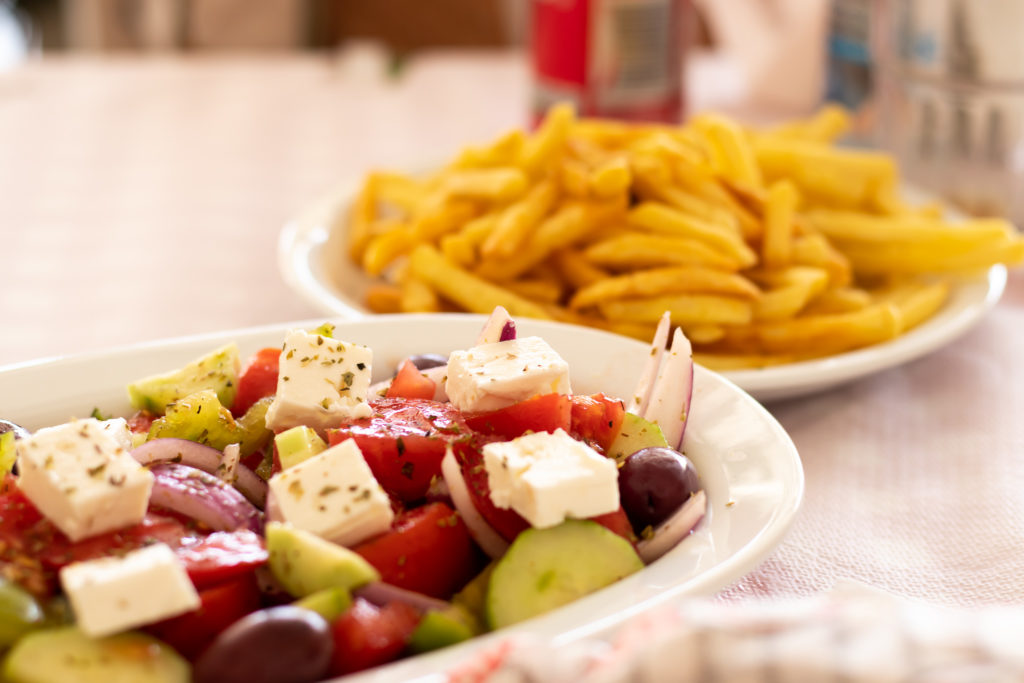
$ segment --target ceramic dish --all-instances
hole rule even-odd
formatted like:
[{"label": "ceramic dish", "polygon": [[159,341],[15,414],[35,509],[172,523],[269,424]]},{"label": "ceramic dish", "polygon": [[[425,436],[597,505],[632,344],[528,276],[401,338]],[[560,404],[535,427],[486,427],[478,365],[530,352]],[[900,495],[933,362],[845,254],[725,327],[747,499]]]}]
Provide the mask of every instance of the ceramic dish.
[{"label": "ceramic dish", "polygon": [[[682,596],[708,594],[727,586],[749,572],[779,543],[797,511],[803,492],[803,474],[797,451],[785,431],[756,401],[719,375],[697,367],[691,418],[686,434],[685,451],[694,462],[708,491],[710,512],[696,532],[662,558],[617,584],[544,616],[452,648],[399,662],[366,674],[371,680],[398,681],[445,669],[484,644],[514,632],[531,632],[563,643],[612,629],[637,612]],[[89,414],[95,406],[112,415],[129,414],[125,383],[142,376],[178,367],[226,341],[236,340],[244,356],[261,347],[279,345],[287,329],[319,325],[317,320],[148,344],[97,354],[0,367],[0,415],[32,429]],[[636,341],[599,331],[551,322],[519,320],[520,334],[543,336],[569,363],[574,392],[629,395],[649,348]],[[384,377],[402,357],[415,352],[446,352],[471,345],[484,320],[480,315],[428,315],[376,316],[354,321],[338,321],[336,336],[368,345],[374,352],[375,380]]]},{"label": "ceramic dish", "polygon": [[[977,324],[988,310],[997,303],[1005,287],[1007,272],[1004,266],[994,266],[985,273],[959,282],[942,312],[912,331],[889,342],[820,359],[759,369],[723,372],[726,377],[761,401],[793,397],[824,390],[915,359],[942,347]],[[288,285],[310,303],[328,314],[354,318],[372,314],[363,304],[367,287],[374,281],[345,257],[343,220],[348,199],[352,194],[352,187],[341,187],[285,226],[279,240],[279,268]]]}]

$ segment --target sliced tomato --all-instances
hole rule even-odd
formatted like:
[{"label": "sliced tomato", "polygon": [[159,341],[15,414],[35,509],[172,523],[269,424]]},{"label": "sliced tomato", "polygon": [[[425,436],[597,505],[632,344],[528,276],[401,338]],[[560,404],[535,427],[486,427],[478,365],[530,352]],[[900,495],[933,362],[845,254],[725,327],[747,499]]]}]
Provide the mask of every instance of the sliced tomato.
[{"label": "sliced tomato", "polygon": [[238,379],[237,392],[230,412],[236,417],[241,417],[254,404],[260,399],[275,394],[278,380],[279,368],[279,360],[281,349],[276,347],[262,349],[253,354],[247,361]]},{"label": "sliced tomato", "polygon": [[520,533],[530,527],[529,523],[517,513],[510,509],[500,509],[491,502],[489,482],[483,460],[482,451],[483,439],[465,439],[453,444],[453,453],[459,465],[468,490],[471,501],[482,517],[507,541],[511,541]]},{"label": "sliced tomato", "polygon": [[189,543],[184,543],[177,549],[176,554],[183,562],[190,578],[199,590],[250,573],[257,567],[265,563],[268,557],[263,538],[254,532],[246,530],[238,530],[233,532],[215,532]]},{"label": "sliced tomato", "polygon": [[457,408],[450,405],[422,399],[384,398],[370,403],[374,411],[373,416],[328,431],[329,441],[332,446],[349,438],[355,439],[376,479],[390,495],[404,502],[413,502],[423,499],[433,479],[440,476],[440,465],[445,453],[447,443],[470,432]]},{"label": "sliced tomato", "polygon": [[591,396],[577,395],[571,397],[571,432],[574,436],[606,451],[621,429],[625,408],[622,400],[606,397],[602,392]]},{"label": "sliced tomato", "polygon": [[568,431],[571,425],[571,404],[568,396],[552,393],[533,397],[501,409],[466,417],[466,422],[473,430],[486,434],[499,436],[508,439],[516,438],[528,432],[553,432],[559,428]]},{"label": "sliced tomato", "polygon": [[127,419],[127,425],[131,432],[138,434],[145,434],[149,432],[152,424],[159,416],[146,410],[142,410],[135,413]]},{"label": "sliced tomato", "polygon": [[390,398],[433,399],[436,389],[436,382],[422,374],[411,361],[405,359],[386,392],[386,396]]},{"label": "sliced tomato", "polygon": [[629,541],[635,544],[637,540],[636,536],[633,531],[632,526],[623,508],[620,506],[616,511],[596,516],[590,519]]},{"label": "sliced tomato", "polygon": [[197,610],[148,626],[145,630],[172,646],[188,659],[194,661],[221,632],[237,620],[261,607],[261,597],[257,581],[253,572],[249,571],[224,582],[199,590],[200,606]]},{"label": "sliced tomato", "polygon": [[393,602],[383,607],[376,606],[361,598],[356,598],[352,606],[332,625],[334,645],[331,675],[342,675],[364,670],[393,661],[403,653],[420,619],[420,614],[412,607],[402,602]]},{"label": "sliced tomato", "polygon": [[442,599],[448,599],[468,582],[480,569],[480,559],[465,525],[458,513],[445,503],[435,502],[405,512],[398,517],[390,531],[353,548],[380,572],[384,582]]}]

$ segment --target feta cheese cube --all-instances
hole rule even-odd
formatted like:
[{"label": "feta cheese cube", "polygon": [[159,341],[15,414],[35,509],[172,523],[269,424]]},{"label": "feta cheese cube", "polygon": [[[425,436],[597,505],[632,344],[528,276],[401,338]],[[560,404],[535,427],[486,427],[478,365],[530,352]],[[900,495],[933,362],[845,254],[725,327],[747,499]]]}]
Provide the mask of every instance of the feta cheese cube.
[{"label": "feta cheese cube", "polygon": [[496,410],[539,394],[571,394],[568,365],[551,346],[538,336],[476,346],[464,351],[456,351],[450,354],[446,389],[449,399],[460,411],[477,412]]},{"label": "feta cheese cube", "polygon": [[371,416],[372,411],[367,402],[371,373],[372,351],[367,347],[299,330],[293,330],[287,335],[280,359],[279,374],[276,395],[267,412],[266,425],[275,432],[304,424],[320,431],[347,421]]},{"label": "feta cheese cube", "polygon": [[554,433],[540,432],[526,435],[507,442],[498,442],[485,445],[482,451],[490,488],[490,497],[495,506],[504,509],[512,508],[534,527],[541,528],[554,526],[569,518],[581,519],[615,511],[619,506],[618,471],[614,461],[601,455],[584,443],[574,439],[559,428]]},{"label": "feta cheese cube", "polygon": [[66,565],[59,574],[61,584],[71,603],[79,628],[89,636],[102,637],[195,610],[200,606],[200,599],[181,562],[168,545],[158,543],[128,553],[121,557],[109,557]]},{"label": "feta cheese cube", "polygon": [[374,477],[355,441],[349,439],[305,460],[274,476],[269,480],[270,501],[267,506],[269,520],[283,521],[344,546],[351,546],[389,529],[394,517],[389,498]]},{"label": "feta cheese cube", "polygon": [[39,430],[30,437],[17,442],[19,470],[18,485],[35,506],[66,535],[73,541],[139,523],[145,515],[153,482],[153,475],[133,459],[127,449],[97,420],[90,418]]}]

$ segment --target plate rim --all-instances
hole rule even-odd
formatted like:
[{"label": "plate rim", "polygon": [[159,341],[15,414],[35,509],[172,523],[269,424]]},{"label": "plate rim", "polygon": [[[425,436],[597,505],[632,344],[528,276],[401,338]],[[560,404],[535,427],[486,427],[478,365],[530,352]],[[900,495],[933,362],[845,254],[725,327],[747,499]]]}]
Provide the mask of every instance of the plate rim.
[{"label": "plate rim", "polygon": [[[781,424],[756,400],[722,375],[698,366],[697,385],[726,391],[733,409],[740,406],[769,427],[771,433],[762,438],[779,452],[770,458],[778,467],[774,477],[764,480],[783,487],[785,493],[753,536],[718,564],[622,610],[559,632],[555,638],[564,643],[608,632],[643,610],[679,599],[684,595],[702,595],[724,588],[750,572],[775,550],[793,524],[804,498],[805,474],[796,446]],[[290,328],[316,326],[323,322],[323,317],[217,331],[112,347],[99,351],[42,359],[0,367],[0,378],[51,369],[72,368],[79,363],[91,366],[114,362],[122,354],[144,357],[146,363],[157,363],[161,352],[182,353],[185,349],[230,340],[255,345],[260,337],[279,334]],[[465,648],[458,646],[408,660],[400,661],[367,674],[372,680],[403,680],[435,670],[443,664],[446,669],[465,660],[473,652],[500,639],[531,632],[531,624],[490,633],[470,641]],[[399,314],[369,316],[354,320],[334,319],[346,325],[386,326],[421,321],[436,324],[444,320],[464,320],[476,327],[484,322],[486,316],[467,313]],[[643,343],[604,331],[556,321],[532,321],[522,321],[541,328],[562,328],[566,334],[575,331],[611,339],[617,344],[628,343],[642,349]]]}]

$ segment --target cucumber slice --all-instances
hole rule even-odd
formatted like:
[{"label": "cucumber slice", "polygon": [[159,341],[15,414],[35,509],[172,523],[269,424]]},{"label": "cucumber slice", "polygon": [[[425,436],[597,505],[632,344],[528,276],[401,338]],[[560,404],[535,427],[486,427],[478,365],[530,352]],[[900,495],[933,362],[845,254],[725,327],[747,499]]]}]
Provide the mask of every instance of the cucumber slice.
[{"label": "cucumber slice", "polygon": [[409,649],[416,654],[444,648],[472,638],[477,633],[472,617],[467,611],[455,605],[443,611],[431,610],[424,614],[420,622],[410,637]]},{"label": "cucumber slice", "polygon": [[84,683],[189,683],[191,676],[189,664],[170,647],[147,635],[131,632],[100,639],[90,638],[73,626],[33,633],[20,640],[11,651],[4,663],[3,676],[12,683],[63,683],[69,681]]},{"label": "cucumber slice", "polygon": [[628,541],[595,522],[584,520],[569,520],[557,526],[544,529],[528,529],[518,536],[505,555],[495,566],[487,592],[486,608],[489,625],[494,629],[505,627],[545,613],[604,587],[643,568],[644,564]]},{"label": "cucumber slice", "polygon": [[328,446],[312,428],[300,425],[279,433],[274,438],[282,469],[287,469],[304,461],[325,450]]},{"label": "cucumber slice", "polygon": [[146,377],[128,385],[127,390],[133,407],[160,415],[164,413],[168,404],[196,392],[209,389],[215,391],[222,406],[230,408],[236,395],[240,364],[240,354],[236,344],[230,343],[172,372]]},{"label": "cucumber slice", "polygon": [[619,433],[608,447],[607,455],[620,463],[634,453],[644,448],[651,447],[668,447],[667,441],[659,425],[629,412],[624,414]]}]

